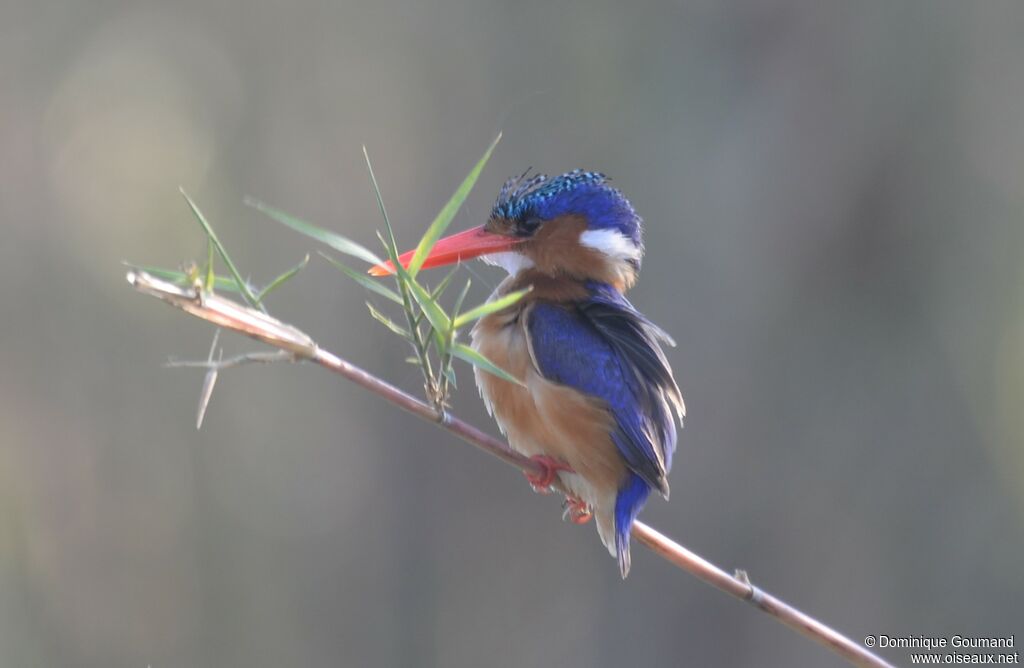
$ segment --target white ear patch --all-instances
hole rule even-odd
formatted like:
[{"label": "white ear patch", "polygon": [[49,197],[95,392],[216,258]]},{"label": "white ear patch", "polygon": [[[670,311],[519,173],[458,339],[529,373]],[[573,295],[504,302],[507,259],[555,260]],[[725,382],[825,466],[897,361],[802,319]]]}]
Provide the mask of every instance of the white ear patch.
[{"label": "white ear patch", "polygon": [[601,252],[610,257],[620,260],[639,260],[642,254],[641,249],[629,239],[616,229],[608,228],[584,231],[580,236],[580,243]]},{"label": "white ear patch", "polygon": [[531,259],[520,253],[512,251],[487,254],[480,257],[481,260],[488,264],[501,267],[506,270],[509,274],[514,276],[523,270],[533,267],[534,263]]}]

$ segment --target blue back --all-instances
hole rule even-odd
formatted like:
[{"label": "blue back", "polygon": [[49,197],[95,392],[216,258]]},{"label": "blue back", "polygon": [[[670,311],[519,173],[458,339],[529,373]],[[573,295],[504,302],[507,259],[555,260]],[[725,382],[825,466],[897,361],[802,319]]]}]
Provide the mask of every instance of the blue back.
[{"label": "blue back", "polygon": [[[532,305],[527,326],[533,352],[539,370],[546,379],[570,387],[606,403],[615,423],[612,439],[631,472],[618,494],[615,512],[617,544],[628,546],[629,528],[653,487],[668,495],[667,475],[676,445],[676,417],[681,419],[684,410],[681,397],[658,341],[667,337],[643,316],[617,291],[605,284],[589,283],[590,299],[575,303],[556,303],[537,301]],[[623,558],[628,559],[628,549],[618,549],[621,567]]]}]

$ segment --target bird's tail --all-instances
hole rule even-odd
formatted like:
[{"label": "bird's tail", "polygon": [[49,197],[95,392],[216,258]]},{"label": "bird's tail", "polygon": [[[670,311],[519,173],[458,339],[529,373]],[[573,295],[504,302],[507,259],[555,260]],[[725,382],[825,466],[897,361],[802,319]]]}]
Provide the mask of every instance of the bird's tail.
[{"label": "bird's tail", "polygon": [[639,476],[630,470],[626,481],[620,488],[616,497],[614,517],[615,527],[615,548],[622,578],[626,577],[630,569],[630,534],[633,523],[650,494],[651,487]]}]

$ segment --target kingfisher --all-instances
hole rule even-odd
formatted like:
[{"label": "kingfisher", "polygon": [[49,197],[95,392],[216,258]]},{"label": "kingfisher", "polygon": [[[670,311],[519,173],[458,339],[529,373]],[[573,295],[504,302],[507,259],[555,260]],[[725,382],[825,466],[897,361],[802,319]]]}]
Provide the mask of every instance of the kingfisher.
[{"label": "kingfisher", "polygon": [[[485,224],[439,240],[422,266],[429,269],[477,257],[508,272],[489,299],[493,300],[514,291],[530,289],[523,298],[511,306],[481,318],[471,331],[471,347],[522,382],[518,385],[474,367],[475,380],[486,407],[513,449],[537,462],[542,472],[525,474],[536,491],[547,492],[556,479],[567,493],[564,516],[577,524],[593,518],[601,541],[617,561],[623,579],[630,570],[630,530],[652,491],[669,498],[668,475],[686,407],[661,344],[675,345],[670,337],[635,308],[624,295],[637,281],[644,249],[643,222],[628,199],[601,173],[577,169],[556,177],[526,172],[505,182]],[[370,269],[377,276],[394,271],[389,262]],[[398,257],[405,267],[412,258],[412,251]]]}]

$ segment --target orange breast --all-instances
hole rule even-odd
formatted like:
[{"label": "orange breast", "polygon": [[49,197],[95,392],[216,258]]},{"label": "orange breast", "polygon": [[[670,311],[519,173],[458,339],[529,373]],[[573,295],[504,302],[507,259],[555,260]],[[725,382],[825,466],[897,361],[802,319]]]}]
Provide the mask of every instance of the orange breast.
[{"label": "orange breast", "polygon": [[610,436],[614,427],[613,419],[602,401],[585,395],[572,388],[554,383],[543,378],[535,367],[529,350],[525,325],[529,304],[518,309],[488,316],[478,323],[472,334],[474,348],[524,383],[525,387],[508,382],[475,368],[476,381],[482,397],[513,448],[527,456],[542,454],[560,459],[570,465],[582,480],[570,475],[562,475],[563,482],[576,494],[600,510],[614,502],[614,496],[626,475],[626,467]]}]

